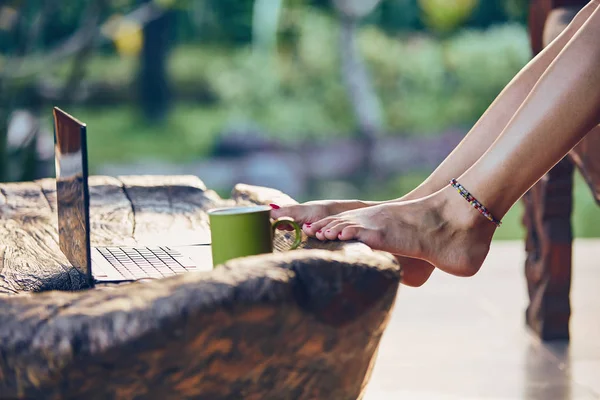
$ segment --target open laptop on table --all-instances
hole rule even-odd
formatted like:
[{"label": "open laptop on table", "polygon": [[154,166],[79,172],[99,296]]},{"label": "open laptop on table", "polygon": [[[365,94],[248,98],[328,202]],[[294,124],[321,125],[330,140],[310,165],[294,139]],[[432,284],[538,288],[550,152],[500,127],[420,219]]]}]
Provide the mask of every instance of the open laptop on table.
[{"label": "open laptop on table", "polygon": [[99,282],[114,282],[129,281],[147,278],[160,278],[191,271],[208,270],[212,269],[212,257],[209,243],[181,246],[123,247],[116,246],[108,247],[91,247],[90,242],[89,198],[86,132],[86,125],[63,111],[55,107],[53,111],[54,119],[56,174],[59,244],[61,250],[74,267],[87,276],[90,287]]}]

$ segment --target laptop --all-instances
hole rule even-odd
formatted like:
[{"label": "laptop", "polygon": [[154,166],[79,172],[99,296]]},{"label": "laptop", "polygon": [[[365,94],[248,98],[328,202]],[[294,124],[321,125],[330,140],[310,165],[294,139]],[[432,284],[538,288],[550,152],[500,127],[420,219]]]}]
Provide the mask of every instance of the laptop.
[{"label": "laptop", "polygon": [[92,247],[90,243],[90,218],[86,132],[86,125],[55,106],[53,111],[54,123],[56,175],[59,245],[61,250],[72,265],[87,277],[90,286],[100,282],[116,282],[131,281],[148,278],[161,278],[189,272],[213,269],[210,243],[176,246],[171,245],[140,247]]}]

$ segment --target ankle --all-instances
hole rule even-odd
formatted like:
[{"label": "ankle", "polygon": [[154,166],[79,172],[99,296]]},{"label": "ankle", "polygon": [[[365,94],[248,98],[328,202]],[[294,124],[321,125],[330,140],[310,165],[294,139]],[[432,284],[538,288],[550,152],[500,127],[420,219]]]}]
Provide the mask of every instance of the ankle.
[{"label": "ankle", "polygon": [[475,275],[481,267],[487,255],[496,226],[477,211],[452,187],[448,187],[430,197],[434,205],[445,229],[444,239],[441,243],[441,247],[446,249],[447,253],[443,264],[435,266],[447,272],[457,276],[468,277]]},{"label": "ankle", "polygon": [[496,226],[486,218],[467,201],[452,187],[449,186],[438,192],[439,196],[435,195],[441,215],[448,221],[450,225],[461,231],[473,231],[477,232],[486,231],[491,231],[493,235]]}]

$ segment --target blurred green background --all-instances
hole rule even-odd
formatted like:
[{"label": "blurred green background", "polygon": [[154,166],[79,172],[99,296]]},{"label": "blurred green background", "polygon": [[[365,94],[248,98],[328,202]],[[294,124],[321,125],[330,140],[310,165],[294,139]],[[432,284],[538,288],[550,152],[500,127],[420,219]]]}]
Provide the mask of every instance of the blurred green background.
[{"label": "blurred green background", "polygon": [[[469,129],[504,86],[531,57],[526,25],[528,0],[72,0],[66,3],[55,0],[0,1],[0,155],[0,181],[32,179],[52,175],[51,106],[58,105],[88,124],[91,173],[119,173],[161,170],[196,174],[225,197],[234,180],[247,178],[230,171],[227,179],[217,179],[226,169],[240,168],[237,160],[270,152],[311,164],[301,153],[307,148],[335,152],[339,143],[371,144],[391,140],[398,146],[397,165],[385,171],[379,166],[360,164],[341,173],[306,175],[301,186],[295,187],[283,176],[281,182],[254,177],[252,183],[283,188],[300,200],[334,196],[382,199],[400,196],[418,184]],[[581,178],[576,177],[574,226],[577,237],[600,237],[600,214]],[[520,205],[514,206],[496,239],[515,239],[523,237]],[[424,153],[434,146],[438,151],[416,163],[407,162],[406,153]],[[260,171],[274,167],[261,164]]]}]

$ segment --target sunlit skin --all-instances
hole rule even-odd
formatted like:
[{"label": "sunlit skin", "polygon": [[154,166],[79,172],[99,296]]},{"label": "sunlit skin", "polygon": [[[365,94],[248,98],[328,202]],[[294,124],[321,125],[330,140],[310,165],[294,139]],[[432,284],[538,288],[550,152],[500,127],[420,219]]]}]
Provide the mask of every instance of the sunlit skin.
[{"label": "sunlit skin", "polygon": [[593,0],[581,10],[564,32],[526,66],[507,86],[457,147],[424,182],[406,196],[386,202],[350,201],[316,201],[272,210],[272,217],[290,216],[302,224],[306,234],[321,240],[360,240],[375,249],[386,251],[396,255],[404,270],[404,285],[420,286],[428,279],[435,267],[456,276],[472,276],[479,270],[487,254],[496,226],[473,209],[447,182],[454,177],[500,220],[520,197],[575,146],[599,122],[596,118],[600,109],[600,17],[599,0]]}]

